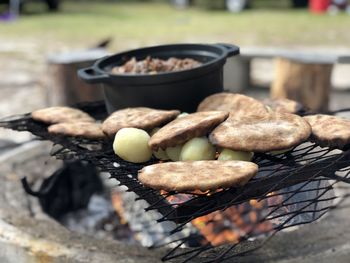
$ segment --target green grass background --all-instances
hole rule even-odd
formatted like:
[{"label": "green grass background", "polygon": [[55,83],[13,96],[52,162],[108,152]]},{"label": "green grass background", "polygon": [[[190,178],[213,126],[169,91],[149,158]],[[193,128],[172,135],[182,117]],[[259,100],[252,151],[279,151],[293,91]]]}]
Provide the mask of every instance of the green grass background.
[{"label": "green grass background", "polygon": [[350,43],[350,16],[343,13],[335,16],[310,14],[307,9],[300,10],[290,9],[286,1],[263,1],[255,0],[253,8],[238,14],[233,14],[226,11],[210,11],[198,8],[191,8],[184,10],[178,10],[171,6],[168,1],[162,1],[138,3],[133,1],[64,1],[60,13],[49,13],[45,11],[45,5],[41,3],[29,3],[25,8],[25,14],[21,15],[18,20],[8,23],[0,23],[0,45],[2,39],[12,39],[16,41],[39,40],[43,45],[59,43],[74,47],[88,47],[102,39],[108,37],[113,38],[112,49],[124,49],[152,44],[179,42],[229,42],[244,46],[324,46],[331,47],[340,46],[347,47]]}]

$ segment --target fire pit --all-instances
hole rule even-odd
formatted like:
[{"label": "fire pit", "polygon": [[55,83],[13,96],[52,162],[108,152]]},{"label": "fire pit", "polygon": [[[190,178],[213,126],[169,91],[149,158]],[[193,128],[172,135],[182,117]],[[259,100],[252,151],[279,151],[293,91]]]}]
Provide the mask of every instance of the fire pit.
[{"label": "fire pit", "polygon": [[120,241],[108,239],[99,239],[90,235],[76,233],[68,230],[56,221],[43,212],[38,199],[26,194],[20,182],[20,176],[37,176],[46,177],[62,166],[62,162],[50,157],[51,142],[33,141],[7,152],[0,157],[0,174],[2,183],[0,185],[0,254],[1,262],[17,263],[22,262],[72,262],[76,263],[95,262],[146,262],[157,262],[161,256],[163,252],[154,252],[135,244],[131,245]]},{"label": "fire pit", "polygon": [[[2,122],[2,125],[17,130],[27,130],[44,139],[48,139],[62,146],[51,154],[62,159],[74,159],[90,161],[102,170],[110,173],[112,177],[118,180],[120,184],[128,187],[128,191],[136,193],[139,199],[143,199],[149,204],[146,209],[147,213],[154,210],[159,214],[158,222],[173,222],[174,228],[165,233],[167,239],[161,238],[153,243],[153,247],[165,246],[168,251],[162,260],[176,259],[182,262],[191,262],[195,260],[211,262],[217,262],[234,257],[238,260],[244,260],[248,257],[253,258],[257,255],[261,256],[261,249],[253,253],[246,253],[257,249],[278,232],[316,221],[329,211],[342,205],[348,192],[334,191],[335,186],[349,183],[350,165],[350,152],[348,147],[343,151],[322,148],[312,143],[305,143],[283,154],[257,154],[254,160],[260,167],[259,174],[243,188],[231,188],[216,193],[192,194],[184,194],[159,192],[145,187],[139,183],[136,176],[137,172],[143,165],[130,164],[116,157],[111,148],[111,142],[82,140],[81,139],[49,135],[45,125],[33,121],[28,114]],[[95,104],[81,105],[82,109],[99,118],[105,114],[103,104]],[[322,234],[315,232],[310,235],[309,240],[321,238]],[[301,228],[292,235],[298,237],[298,233],[309,232]],[[274,256],[278,258],[287,251],[275,252]],[[270,243],[288,234],[282,233]],[[336,218],[342,214],[339,212],[332,215]],[[348,236],[345,230],[343,237]],[[245,253],[244,259],[240,256]]]}]

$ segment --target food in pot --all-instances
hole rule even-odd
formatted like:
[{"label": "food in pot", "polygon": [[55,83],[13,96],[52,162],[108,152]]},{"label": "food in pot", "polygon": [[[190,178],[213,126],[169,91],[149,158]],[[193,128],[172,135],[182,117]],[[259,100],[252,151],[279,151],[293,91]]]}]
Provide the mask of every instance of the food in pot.
[{"label": "food in pot", "polygon": [[220,153],[218,157],[218,160],[222,161],[235,160],[247,161],[251,161],[252,157],[253,157],[254,153],[252,152],[236,151],[228,149],[223,149]]},{"label": "food in pot", "polygon": [[134,128],[123,128],[118,131],[115,137],[113,145],[113,149],[116,155],[117,155],[124,160],[134,163],[141,163],[146,162],[150,160],[152,155],[152,152],[148,145],[148,140],[149,142],[150,137],[146,131],[140,129]]},{"label": "food in pot", "polygon": [[171,57],[165,60],[157,58],[152,58],[151,56],[147,56],[146,59],[137,61],[135,57],[132,58],[122,65],[120,66],[113,67],[111,71],[112,74],[154,74],[179,71],[192,69],[200,66],[202,63],[196,60],[189,58],[185,58],[181,59],[179,58]]},{"label": "food in pot", "polygon": [[211,160],[215,159],[215,156],[216,152],[215,148],[209,141],[207,137],[201,137],[197,138],[194,138],[185,143],[182,148],[180,155],[180,160],[183,161],[187,161],[206,160]]}]

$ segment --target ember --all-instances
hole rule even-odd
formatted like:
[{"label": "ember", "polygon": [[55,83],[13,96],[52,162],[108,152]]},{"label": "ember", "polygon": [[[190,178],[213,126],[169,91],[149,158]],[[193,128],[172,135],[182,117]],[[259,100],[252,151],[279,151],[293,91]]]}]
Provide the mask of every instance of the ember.
[{"label": "ember", "polygon": [[187,194],[183,193],[179,194],[175,194],[169,193],[165,191],[161,190],[160,192],[162,196],[164,196],[169,203],[175,206],[178,205],[182,204],[189,200],[193,198],[195,196],[192,194]]},{"label": "ember", "polygon": [[120,223],[124,225],[125,224],[127,224],[127,221],[124,216],[125,215],[124,206],[123,208],[123,203],[121,195],[121,193],[116,191],[112,191],[111,195],[111,199],[114,210],[116,211],[120,218]]},{"label": "ember", "polygon": [[236,206],[232,206],[223,211],[217,211],[205,216],[199,217],[193,220],[192,223],[195,226],[211,245],[216,246],[228,243],[238,243],[242,237],[248,234],[261,235],[270,231],[273,229],[272,223],[268,221],[258,222],[263,218],[263,214],[265,214],[268,207],[268,203],[266,200],[258,201],[253,199],[248,202]]}]

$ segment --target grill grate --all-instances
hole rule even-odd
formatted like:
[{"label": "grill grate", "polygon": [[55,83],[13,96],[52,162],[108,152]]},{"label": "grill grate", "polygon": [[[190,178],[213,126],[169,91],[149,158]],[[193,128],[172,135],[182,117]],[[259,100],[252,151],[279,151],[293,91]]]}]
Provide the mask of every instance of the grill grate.
[{"label": "grill grate", "polygon": [[[164,244],[161,239],[154,247],[166,246],[171,248],[163,260],[179,259],[184,262],[190,262],[193,258],[204,256],[207,262],[218,262],[259,248],[279,231],[315,221],[330,210],[335,208],[348,195],[334,195],[334,185],[339,182],[349,183],[350,165],[350,147],[345,147],[344,151],[320,147],[314,143],[307,142],[282,154],[256,154],[253,161],[259,165],[258,175],[242,188],[230,188],[215,193],[197,194],[181,194],[174,192],[164,193],[143,186],[137,179],[137,172],[144,166],[158,161],[154,159],[145,164],[132,164],[121,159],[114,155],[111,140],[89,140],[64,136],[54,136],[48,133],[46,125],[32,120],[29,114],[7,118],[0,122],[0,126],[20,131],[28,131],[44,140],[51,140],[55,145],[51,154],[62,159],[67,159],[71,158],[90,161],[104,171],[110,173],[111,177],[117,179],[121,185],[127,186],[129,191],[135,192],[139,198],[147,201],[149,206],[146,210],[157,210],[162,216],[157,221],[172,221],[176,223],[176,227],[166,234],[170,236],[187,228],[189,234],[182,238]],[[78,107],[98,119],[103,119],[107,114],[102,102],[77,105]],[[216,241],[220,237],[226,233],[232,234],[223,242]],[[262,241],[251,243],[249,239],[265,237]],[[239,222],[242,218],[247,218],[246,223],[241,226]],[[213,229],[211,236],[203,230]],[[250,244],[242,246],[243,242]],[[228,246],[226,241],[231,241]],[[236,219],[239,214],[240,218]]]}]

